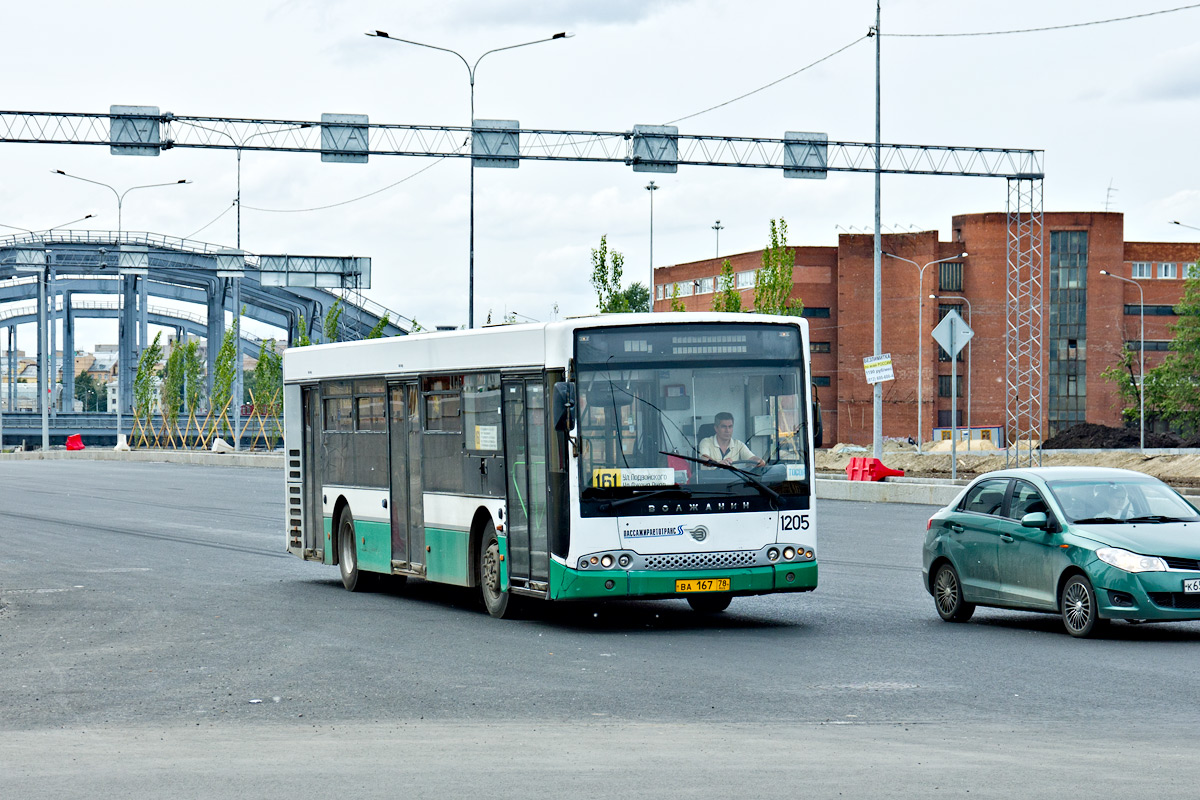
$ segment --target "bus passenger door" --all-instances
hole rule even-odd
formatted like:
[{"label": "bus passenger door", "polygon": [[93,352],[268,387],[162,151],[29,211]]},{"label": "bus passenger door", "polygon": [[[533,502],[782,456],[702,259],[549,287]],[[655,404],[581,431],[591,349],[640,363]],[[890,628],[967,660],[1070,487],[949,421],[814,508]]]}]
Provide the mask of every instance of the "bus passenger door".
[{"label": "bus passenger door", "polygon": [[321,471],[317,458],[321,424],[321,410],[318,386],[306,386],[301,388],[303,423],[303,482],[302,486],[304,523],[303,549],[315,553],[324,549],[324,535],[320,477]]},{"label": "bus passenger door", "polygon": [[422,500],[419,459],[420,451],[420,429],[418,412],[416,384],[391,384],[388,389],[389,403],[390,509],[393,566],[411,569],[423,563],[423,533],[421,509]]},{"label": "bus passenger door", "polygon": [[545,393],[540,378],[504,380],[502,388],[505,448],[506,484],[508,516],[507,555],[509,578],[514,585],[527,589],[531,581],[548,581],[549,563],[546,468],[546,422]]}]

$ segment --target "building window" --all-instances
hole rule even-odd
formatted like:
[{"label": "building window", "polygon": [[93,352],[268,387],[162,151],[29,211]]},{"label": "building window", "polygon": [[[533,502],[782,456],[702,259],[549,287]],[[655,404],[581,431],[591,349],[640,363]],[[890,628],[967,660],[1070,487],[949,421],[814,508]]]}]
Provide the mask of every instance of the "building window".
[{"label": "building window", "polygon": [[697,294],[713,293],[714,279],[710,277],[698,279]]},{"label": "building window", "polygon": [[831,343],[827,341],[812,341],[810,344],[810,353],[831,353]]},{"label": "building window", "polygon": [[1174,307],[1169,305],[1152,305],[1126,304],[1124,307],[1124,313],[1128,316],[1138,316],[1144,311],[1144,316],[1175,316]]},{"label": "building window", "polygon": [[660,300],[664,299],[666,289],[664,285],[656,285],[656,299]]},{"label": "building window", "polygon": [[736,288],[740,290],[743,289],[753,288],[755,284],[755,279],[756,271],[751,270],[747,271],[741,271],[736,274]]},{"label": "building window", "polygon": [[1131,269],[1131,276],[1135,279],[1148,279],[1152,277],[1151,262],[1132,262]]},{"label": "building window", "polygon": [[[1144,351],[1166,351],[1170,349],[1170,341],[1164,340],[1145,340],[1144,345]],[[1125,343],[1127,349],[1133,352],[1138,352],[1141,348],[1138,340],[1132,340]]]},{"label": "building window", "polygon": [[938,397],[952,397],[952,387],[951,378],[956,377],[955,385],[956,391],[958,397],[963,397],[963,376],[938,375]]},{"label": "building window", "polygon": [[[938,427],[946,428],[951,426],[951,422],[952,418],[950,410],[939,410],[937,413],[937,423]],[[957,414],[957,423],[960,428],[964,423],[963,411],[959,410]],[[949,438],[948,432],[944,438]]]},{"label": "building window", "polygon": [[1173,279],[1177,277],[1176,264],[1168,262],[1159,263],[1158,278],[1163,279]]},{"label": "building window", "polygon": [[812,382],[815,387],[827,387],[831,386],[831,378],[828,376],[813,376]]},{"label": "building window", "polygon": [[830,318],[830,307],[811,307],[805,306],[802,311],[801,316],[805,318]]},{"label": "building window", "polygon": [[944,291],[952,291],[961,292],[963,289],[963,264],[960,262],[947,262],[939,265],[939,290]]},{"label": "building window", "polygon": [[684,297],[691,296],[693,293],[694,286],[692,281],[683,281],[674,284],[672,296]]},{"label": "building window", "polygon": [[1200,278],[1200,263],[1192,263],[1187,265],[1185,272],[1186,278],[1191,279]]}]

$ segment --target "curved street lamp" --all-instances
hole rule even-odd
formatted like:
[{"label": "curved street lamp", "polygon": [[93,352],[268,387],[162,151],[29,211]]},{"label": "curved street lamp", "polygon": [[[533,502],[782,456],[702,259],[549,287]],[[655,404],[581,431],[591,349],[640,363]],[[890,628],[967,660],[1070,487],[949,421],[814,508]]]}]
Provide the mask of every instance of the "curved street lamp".
[{"label": "curved street lamp", "polygon": [[[42,232],[48,232],[88,219],[95,217],[96,215],[89,213],[86,216],[48,228],[41,229]],[[0,223],[0,227],[18,230],[26,232],[32,235],[38,232],[37,231],[18,226],[14,226]]]},{"label": "curved street lamp", "polygon": [[[535,44],[574,37],[572,33],[564,32],[556,33],[549,37],[488,50],[478,57],[473,65],[463,56],[455,50],[393,36],[384,31],[377,30],[364,34],[371,37],[380,38],[449,53],[458,57],[467,69],[470,87],[470,102],[472,138],[474,134],[475,118],[475,78],[477,67],[484,57],[493,53],[510,50]],[[474,214],[475,182],[474,177],[475,161],[473,154],[470,159],[469,277],[468,286],[468,328],[473,328],[474,308]]]},{"label": "curved street lamp", "polygon": [[193,183],[189,180],[183,179],[172,182],[133,186],[122,192],[108,184],[74,175],[61,170],[53,170],[52,173],[108,188],[116,197],[118,209],[118,242],[122,233],[122,210],[124,197],[129,193],[137,189],[152,188]]},{"label": "curved street lamp", "polygon": [[881,251],[883,255],[918,266],[919,278],[917,327],[918,333],[918,365],[917,382],[918,396],[917,419],[917,452],[922,453],[922,444],[921,425],[923,413],[922,372],[923,370],[923,339],[922,335],[923,311],[923,274],[926,268],[932,265],[969,257],[967,252],[929,262],[922,266],[909,259],[901,257],[889,252]]}]

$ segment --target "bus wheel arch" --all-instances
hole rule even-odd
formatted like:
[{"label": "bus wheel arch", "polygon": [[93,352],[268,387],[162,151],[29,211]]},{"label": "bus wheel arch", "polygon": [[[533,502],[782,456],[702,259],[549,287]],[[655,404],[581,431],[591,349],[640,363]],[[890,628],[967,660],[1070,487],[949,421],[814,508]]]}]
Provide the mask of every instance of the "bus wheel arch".
[{"label": "bus wheel arch", "polygon": [[471,541],[474,565],[472,572],[473,578],[477,581],[480,598],[484,606],[490,615],[497,618],[511,617],[516,606],[509,591],[501,589],[502,562],[499,547],[499,537],[489,512],[485,509],[480,509],[476,514],[472,527]]}]

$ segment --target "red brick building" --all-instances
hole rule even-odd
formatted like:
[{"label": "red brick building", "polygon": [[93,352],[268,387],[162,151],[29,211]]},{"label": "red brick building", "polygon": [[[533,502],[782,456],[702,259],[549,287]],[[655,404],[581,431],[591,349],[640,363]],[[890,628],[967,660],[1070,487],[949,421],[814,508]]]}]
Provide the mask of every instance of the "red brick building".
[{"label": "red brick building", "polygon": [[[1171,335],[1172,307],[1182,296],[1184,279],[1200,256],[1200,243],[1126,242],[1121,213],[1055,212],[1043,214],[1043,434],[1047,436],[1082,421],[1119,426],[1121,407],[1114,385],[1100,374],[1119,360],[1122,345],[1138,349],[1140,286],[1144,295],[1146,369],[1162,362]],[[929,335],[941,317],[953,307],[976,333],[957,366],[959,419],[966,424],[969,355],[970,416],[973,429],[1005,429],[1007,222],[1004,212],[953,216],[951,241],[939,241],[937,231],[883,235],[884,259],[882,267],[883,351],[891,353],[896,380],[884,383],[883,433],[887,438],[917,436],[918,334],[921,338],[921,434],[928,441],[935,428],[951,426],[951,361]],[[826,442],[869,444],[872,437],[872,387],[865,381],[862,359],[873,352],[873,235],[841,234],[836,247],[796,246],[793,297],[803,302],[811,331],[813,376],[823,406]],[[724,257],[655,269],[654,311],[669,311],[674,288],[686,310],[710,310]],[[754,272],[760,265],[761,251],[729,256],[746,309],[753,307]],[[1135,282],[1126,282],[1101,274],[1102,270]]]}]

